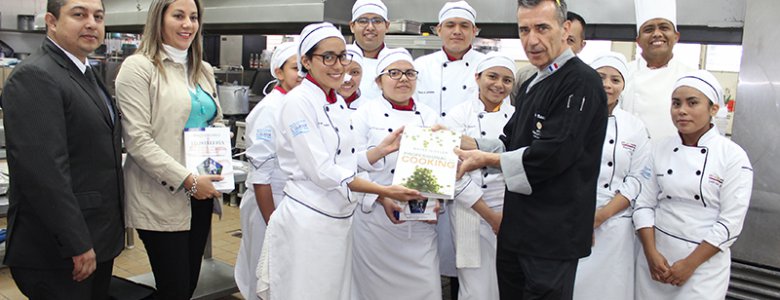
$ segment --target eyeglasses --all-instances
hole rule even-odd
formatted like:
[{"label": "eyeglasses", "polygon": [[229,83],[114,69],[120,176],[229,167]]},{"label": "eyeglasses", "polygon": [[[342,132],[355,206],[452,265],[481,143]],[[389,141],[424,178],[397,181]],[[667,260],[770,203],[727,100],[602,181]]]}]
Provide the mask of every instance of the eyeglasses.
[{"label": "eyeglasses", "polygon": [[337,55],[333,53],[327,53],[321,54],[311,54],[314,56],[321,57],[323,64],[327,66],[331,66],[335,65],[337,60],[339,61],[342,66],[348,66],[352,61],[353,55],[345,53]]},{"label": "eyeglasses", "polygon": [[403,74],[404,75],[405,75],[408,80],[416,80],[417,76],[420,72],[413,69],[408,69],[410,70],[403,71],[399,69],[391,69],[386,71],[379,74],[380,76],[382,75],[386,75],[392,79],[395,80],[400,80]]},{"label": "eyeglasses", "polygon": [[383,24],[386,22],[384,18],[380,17],[377,17],[371,18],[362,17],[355,20],[355,23],[359,25],[364,27],[368,25],[370,23],[374,25]]}]

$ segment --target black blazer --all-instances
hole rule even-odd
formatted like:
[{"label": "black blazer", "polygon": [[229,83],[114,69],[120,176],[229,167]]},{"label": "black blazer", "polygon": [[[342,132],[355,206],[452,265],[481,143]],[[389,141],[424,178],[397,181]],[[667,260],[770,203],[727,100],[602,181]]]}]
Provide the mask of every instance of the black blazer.
[{"label": "black blazer", "polygon": [[[40,268],[73,268],[72,257],[94,248],[98,262],[109,261],[118,255],[123,247],[124,226],[123,213],[123,183],[121,167],[121,126],[118,110],[112,102],[116,117],[112,123],[105,102],[85,76],[60,48],[47,38],[38,52],[24,60],[10,75],[3,93],[4,124],[6,132],[7,154],[10,178],[7,251],[4,263],[10,266]],[[109,95],[101,82],[102,91]]]}]

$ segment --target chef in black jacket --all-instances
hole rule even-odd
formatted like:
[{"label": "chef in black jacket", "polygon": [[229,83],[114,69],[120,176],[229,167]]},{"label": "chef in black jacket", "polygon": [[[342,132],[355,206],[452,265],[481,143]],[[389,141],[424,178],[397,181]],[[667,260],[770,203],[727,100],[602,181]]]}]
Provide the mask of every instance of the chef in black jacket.
[{"label": "chef in black jacket", "polygon": [[504,175],[507,187],[503,220],[498,234],[497,267],[500,295],[500,299],[571,299],[578,259],[589,255],[592,241],[596,188],[603,142],[607,121],[607,98],[598,74],[574,55],[565,41],[571,22],[566,20],[566,4],[564,0],[519,0],[518,29],[525,52],[531,63],[539,69],[532,79],[522,84],[517,110],[505,127],[500,140],[486,140],[463,137],[462,150],[456,150],[462,161],[459,174],[485,167],[500,168]]}]

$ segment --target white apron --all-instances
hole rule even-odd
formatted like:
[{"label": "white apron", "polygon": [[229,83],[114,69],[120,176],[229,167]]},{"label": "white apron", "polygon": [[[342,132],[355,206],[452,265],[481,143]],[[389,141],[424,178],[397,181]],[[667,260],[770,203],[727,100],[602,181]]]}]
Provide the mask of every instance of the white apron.
[{"label": "white apron", "polygon": [[[375,202],[377,195],[365,194],[356,213],[354,229],[353,299],[370,299],[374,300],[387,299],[407,299],[412,300],[441,299],[441,286],[438,263],[437,243],[435,225],[414,221],[408,221],[403,224],[393,224],[387,217],[381,204]],[[382,185],[388,185],[392,183],[398,153],[390,154],[373,165],[369,165],[365,155],[367,149],[376,146],[392,131],[403,125],[430,127],[437,123],[438,118],[435,112],[425,105],[416,105],[413,111],[394,110],[387,100],[381,98],[369,102],[353,113],[352,120],[357,142],[360,146],[358,152],[358,164],[361,170],[366,170],[370,180]]]},{"label": "white apron", "polygon": [[649,175],[651,148],[645,127],[639,119],[616,107],[609,118],[604,143],[597,192],[596,207],[601,208],[608,204],[618,191],[631,201],[631,206],[608,219],[599,227],[594,230],[595,242],[590,256],[580,259],[578,263],[574,289],[574,299],[598,299],[613,300],[630,299],[634,296],[635,252],[637,242],[631,217],[635,200],[639,196],[645,176]]},{"label": "white apron", "polygon": [[285,177],[280,170],[275,151],[275,137],[273,127],[284,96],[279,90],[273,89],[250,113],[246,119],[246,129],[245,140],[247,144],[246,154],[250,163],[250,170],[245,183],[246,189],[239,207],[242,237],[237,256],[234,274],[235,280],[242,295],[245,299],[256,299],[256,270],[264,239],[266,227],[255,198],[253,184],[271,184],[275,206],[282,200]]},{"label": "white apron", "polygon": [[258,294],[263,299],[323,299],[346,300],[350,299],[352,247],[351,223],[356,203],[352,196],[348,185],[355,177],[357,167],[353,129],[349,122],[349,110],[340,95],[334,103],[327,103],[323,91],[311,81],[305,78],[301,85],[292,90],[285,98],[276,128],[279,138],[276,147],[278,160],[281,168],[289,177],[284,190],[285,196],[271,219],[266,235],[266,240],[258,269]]},{"label": "white apron", "polygon": [[672,121],[670,112],[672,95],[674,84],[680,76],[695,69],[683,64],[678,59],[673,58],[666,67],[655,69],[649,69],[645,60],[641,57],[629,64],[629,74],[626,79],[626,87],[622,94],[624,98],[619,104],[622,109],[638,117],[647,127],[651,138],[656,139],[676,135],[677,130]]},{"label": "white apron", "polygon": [[637,259],[636,299],[723,299],[728,288],[730,264],[730,247],[737,239],[741,232],[752,189],[753,170],[749,160],[743,149],[728,139],[720,135],[717,129],[713,127],[702,136],[696,146],[683,146],[680,137],[671,137],[654,143],[652,159],[653,175],[637,201],[633,219],[637,229],[654,227],[656,247],[671,265],[690,254],[700,243],[705,242],[720,249],[718,253],[696,269],[690,279],[681,288],[652,281],[643,250]]}]

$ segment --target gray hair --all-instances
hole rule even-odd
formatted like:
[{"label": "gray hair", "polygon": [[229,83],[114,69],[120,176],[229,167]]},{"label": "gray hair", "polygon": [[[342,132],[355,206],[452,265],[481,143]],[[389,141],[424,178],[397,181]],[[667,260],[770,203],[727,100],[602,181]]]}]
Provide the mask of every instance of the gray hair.
[{"label": "gray hair", "polygon": [[562,26],[567,19],[567,14],[568,10],[565,0],[518,0],[518,8],[524,8],[528,9],[536,7],[542,3],[546,1],[551,1],[555,4],[556,8],[556,17]]}]

